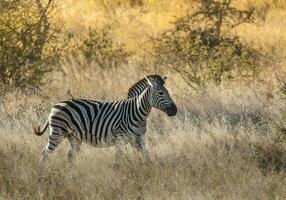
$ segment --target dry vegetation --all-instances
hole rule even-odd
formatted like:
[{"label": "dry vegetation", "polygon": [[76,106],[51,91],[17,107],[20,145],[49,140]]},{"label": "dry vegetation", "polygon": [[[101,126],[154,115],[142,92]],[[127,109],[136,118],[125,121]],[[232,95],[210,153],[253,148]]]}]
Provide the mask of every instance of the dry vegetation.
[{"label": "dry vegetation", "polygon": [[[285,28],[286,4],[284,0],[244,0],[234,3],[239,8],[256,7],[255,24],[245,24],[237,27],[233,32],[242,38],[243,43],[271,56],[272,60],[263,67],[257,79],[246,79],[239,78],[216,85],[208,85],[203,89],[195,91],[184,81],[180,75],[172,70],[155,66],[149,41],[150,36],[155,37],[172,27],[176,17],[181,17],[194,9],[194,1],[188,0],[165,1],[157,0],[86,0],[82,1],[61,0],[55,21],[60,22],[64,32],[72,33],[68,41],[61,39],[73,47],[65,48],[64,57],[58,63],[56,69],[44,76],[43,84],[37,87],[17,88],[5,93],[0,100],[0,199],[151,199],[275,199],[286,199],[286,145],[282,130],[286,108],[285,100],[278,91],[275,75],[283,80],[285,69],[286,41]],[[161,73],[169,75],[167,86],[179,108],[177,116],[169,118],[159,111],[153,110],[148,126],[147,144],[150,154],[150,160],[146,160],[131,147],[127,146],[126,155],[115,169],[114,148],[104,149],[96,149],[84,144],[77,161],[72,165],[65,159],[69,144],[64,141],[50,159],[43,172],[39,174],[38,167],[40,154],[47,141],[47,133],[42,137],[37,137],[32,134],[32,127],[46,119],[51,105],[66,98],[77,97],[100,100],[116,100],[126,98],[128,87],[144,75],[144,74]],[[91,47],[77,41],[84,41],[90,28],[99,30],[107,25],[113,27],[110,36],[115,40],[109,47],[116,45],[116,51],[128,52],[128,57],[119,67],[103,68],[84,55],[76,55],[79,47]],[[100,40],[105,41],[105,35]]]}]

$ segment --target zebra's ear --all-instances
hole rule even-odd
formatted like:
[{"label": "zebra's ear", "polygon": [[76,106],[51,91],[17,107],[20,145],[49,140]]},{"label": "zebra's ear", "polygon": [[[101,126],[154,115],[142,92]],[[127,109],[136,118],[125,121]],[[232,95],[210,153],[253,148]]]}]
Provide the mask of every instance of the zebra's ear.
[{"label": "zebra's ear", "polygon": [[145,78],[150,86],[153,87],[153,85],[149,79],[145,76]]}]

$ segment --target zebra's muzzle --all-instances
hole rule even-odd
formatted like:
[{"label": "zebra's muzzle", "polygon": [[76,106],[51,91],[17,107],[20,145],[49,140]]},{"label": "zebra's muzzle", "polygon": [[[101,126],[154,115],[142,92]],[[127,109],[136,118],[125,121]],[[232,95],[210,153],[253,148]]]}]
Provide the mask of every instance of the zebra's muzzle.
[{"label": "zebra's muzzle", "polygon": [[175,116],[177,112],[177,108],[175,104],[173,103],[170,104],[170,105],[166,110],[167,115],[170,116]]}]

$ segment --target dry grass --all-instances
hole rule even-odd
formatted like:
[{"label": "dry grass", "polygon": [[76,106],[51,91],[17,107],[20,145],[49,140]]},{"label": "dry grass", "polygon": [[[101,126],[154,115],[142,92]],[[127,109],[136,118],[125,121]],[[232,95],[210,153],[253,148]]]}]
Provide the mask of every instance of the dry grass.
[{"label": "dry grass", "polygon": [[[119,168],[115,169],[114,149],[96,149],[84,144],[74,166],[67,162],[66,155],[68,144],[65,140],[50,158],[44,172],[40,175],[38,171],[38,163],[41,151],[47,141],[47,133],[42,137],[32,136],[32,126],[45,121],[52,104],[72,96],[100,100],[114,100],[126,98],[128,87],[145,74],[157,73],[157,69],[151,67],[145,68],[136,65],[133,59],[125,68],[102,70],[92,64],[87,68],[85,60],[62,62],[62,72],[52,72],[47,78],[47,84],[36,93],[28,91],[15,91],[0,99],[0,199],[206,199],[286,199],[286,145],[282,143],[274,144],[275,131],[272,125],[280,120],[285,110],[285,100],[277,96],[273,68],[280,67],[279,72],[285,71],[284,60],[271,68],[265,76],[266,84],[254,82],[250,84],[236,83],[209,88],[199,93],[192,92],[175,73],[170,76],[167,85],[179,108],[178,116],[169,118],[159,111],[153,111],[148,125],[147,144],[150,154],[150,161],[146,160],[128,145],[126,151],[127,157],[122,158]],[[162,1],[144,0],[144,7],[131,7],[127,1],[91,0],[80,1],[68,0],[62,2],[61,16],[67,30],[71,30],[80,35],[84,35],[89,26],[102,26],[107,23],[115,24],[114,36],[118,41],[126,43],[129,50],[135,51],[140,59],[142,46],[150,36],[155,36],[171,27],[175,16],[181,16],[193,9],[191,0]],[[270,7],[264,22],[254,25],[241,26],[236,31],[245,41],[280,57],[285,56],[286,37],[285,32],[285,6],[282,1],[276,1],[278,5]],[[259,5],[263,7],[258,0],[243,0],[239,6]],[[124,2],[119,6],[115,6],[115,2]],[[40,190],[43,196],[39,195],[39,185],[43,185]]]},{"label": "dry grass", "polygon": [[[219,132],[200,135],[196,128],[192,128],[192,133],[186,131],[177,133],[175,129],[170,132],[170,136],[159,141],[150,150],[151,161],[145,161],[137,154],[128,149],[128,160],[124,159],[117,170],[114,166],[113,149],[102,150],[94,149],[84,146],[78,159],[72,167],[65,159],[66,143],[55,153],[46,170],[39,180],[38,168],[38,153],[44,144],[44,138],[39,139],[27,134],[16,137],[6,133],[1,138],[1,199],[40,199],[38,191],[39,184],[43,184],[44,199],[167,199],[284,199],[286,192],[286,177],[284,173],[278,173],[270,169],[265,176],[259,167],[258,162],[253,148],[257,145],[263,148],[271,147],[271,142],[256,135],[250,137],[241,131],[239,136],[230,135],[227,131],[220,128]],[[157,133],[151,130],[148,134],[153,136]]]},{"label": "dry grass", "polygon": [[32,135],[32,126],[45,120],[52,104],[58,101],[69,97],[68,93],[77,96],[96,99],[113,100],[124,98],[129,85],[138,79],[144,71],[134,70],[134,66],[127,66],[116,70],[104,71],[94,70],[77,77],[77,72],[64,75],[58,72],[54,74],[52,83],[44,87],[40,94],[29,96],[20,91],[6,96],[1,105],[0,180],[0,199],[143,199],[283,199],[286,194],[286,178],[285,174],[286,166],[286,146],[282,144],[274,144],[272,139],[273,135],[271,124],[281,117],[281,112],[285,107],[283,101],[278,99],[271,89],[255,85],[256,91],[251,87],[243,86],[236,87],[224,86],[217,88],[211,88],[202,94],[193,94],[178,77],[172,76],[166,85],[171,91],[179,107],[179,114],[173,118],[169,118],[158,111],[153,111],[148,128],[147,143],[150,154],[150,161],[146,160],[128,145],[126,151],[127,157],[123,157],[118,169],[115,168],[114,148],[96,149],[84,144],[77,161],[72,165],[66,160],[66,153],[68,149],[68,141],[63,142],[57,150],[50,158],[44,172],[38,173],[39,157],[42,149],[47,141],[47,133],[42,138]]},{"label": "dry grass", "polygon": [[[177,0],[173,1],[169,0],[143,0],[143,6],[130,7],[130,0],[113,1],[109,0],[86,0],[82,1],[69,0],[61,2],[61,19],[64,24],[66,29],[82,36],[86,34],[88,27],[100,27],[106,24],[114,24],[114,36],[118,41],[126,44],[129,50],[140,52],[143,44],[146,49],[145,45],[150,36],[155,36],[169,29],[173,26],[172,22],[177,18],[193,12],[195,8],[195,0]],[[284,57],[286,53],[284,48],[286,44],[285,27],[286,4],[284,0],[239,0],[233,2],[236,6],[243,9],[255,6],[258,19],[255,24],[240,26],[234,31],[247,42],[253,45],[257,48],[262,48],[267,51],[278,55]]]}]

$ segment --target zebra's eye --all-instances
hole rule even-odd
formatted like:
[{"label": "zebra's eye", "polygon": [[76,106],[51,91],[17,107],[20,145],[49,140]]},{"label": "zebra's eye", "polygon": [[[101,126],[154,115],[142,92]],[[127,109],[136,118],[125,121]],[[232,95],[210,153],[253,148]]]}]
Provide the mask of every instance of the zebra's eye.
[{"label": "zebra's eye", "polygon": [[163,95],[164,95],[163,91],[159,91],[158,94],[162,96]]}]

